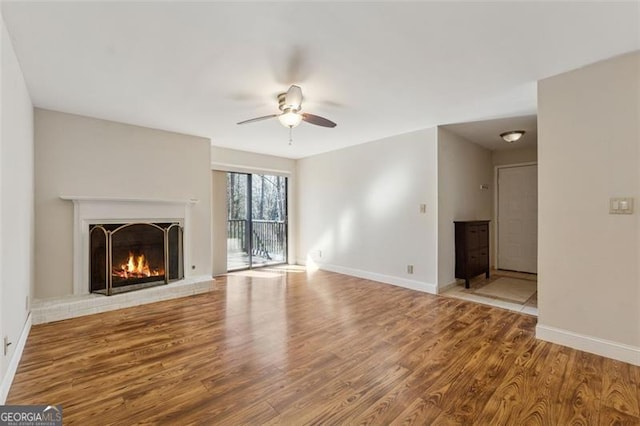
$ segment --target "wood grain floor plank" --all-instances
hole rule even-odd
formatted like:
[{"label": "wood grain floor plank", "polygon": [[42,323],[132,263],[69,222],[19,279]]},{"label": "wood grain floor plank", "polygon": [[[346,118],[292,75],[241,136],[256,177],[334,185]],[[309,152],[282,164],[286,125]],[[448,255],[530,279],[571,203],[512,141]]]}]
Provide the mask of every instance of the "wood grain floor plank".
[{"label": "wood grain floor plank", "polygon": [[420,393],[413,389],[404,380],[396,383],[394,387],[390,389],[381,397],[372,403],[363,411],[350,416],[345,422],[347,424],[372,425],[381,424],[389,424],[399,416],[405,407],[409,406],[411,402],[419,398]]},{"label": "wood grain floor plank", "polygon": [[[309,423],[322,424],[346,424],[345,419],[352,415],[356,415],[366,409],[368,403],[377,398],[376,392],[385,392],[391,387],[394,382],[401,379],[407,375],[407,369],[398,365],[380,365],[376,368],[372,368],[356,380],[348,380],[343,383],[346,385],[332,404],[321,406],[315,406],[313,410],[305,411],[303,419],[309,419]],[[295,423],[300,417],[299,411],[290,419]]]},{"label": "wood grain floor plank", "polygon": [[529,341],[525,348],[519,353],[504,379],[503,379],[492,396],[475,418],[478,424],[518,424],[517,421],[521,416],[523,406],[528,397],[528,391],[531,386],[532,379],[528,369],[537,364],[545,365],[541,363],[550,349],[550,344],[534,341]]},{"label": "wood grain floor plank", "polygon": [[615,409],[607,406],[603,406],[600,411],[599,420],[597,424],[601,426],[636,426],[640,425],[640,418],[626,414]]},{"label": "wood grain floor plank", "polygon": [[497,387],[504,379],[517,355],[523,348],[527,341],[526,333],[521,327],[526,327],[530,322],[530,318],[522,317],[516,320],[515,327],[510,325],[502,325],[503,337],[490,343],[496,347],[482,355],[484,359],[484,368],[476,374],[465,374],[455,381],[443,398],[444,403],[442,407],[445,411],[438,417],[437,421],[461,424],[472,424],[477,415],[493,395]]},{"label": "wood grain floor plank", "polygon": [[561,405],[559,418],[567,419],[568,424],[577,425],[593,425],[598,424],[601,401],[602,387],[602,377],[599,373],[603,367],[603,358],[592,354],[576,351],[570,351],[568,364],[574,368],[568,369],[563,380],[563,386],[559,394]]},{"label": "wood grain floor plank", "polygon": [[417,398],[389,424],[391,425],[400,425],[404,426],[417,425],[432,425],[438,417],[442,414],[442,410],[433,404],[433,403],[422,398]]},{"label": "wood grain floor plank", "polygon": [[640,425],[640,368],[534,339],[536,318],[457,299],[441,297],[334,273],[319,271],[312,273],[277,268],[230,275],[217,279],[215,292],[32,327],[23,356],[8,397],[8,404],[62,404],[66,424],[140,424],[287,424],[633,424]]},{"label": "wood grain floor plank", "polygon": [[[367,371],[366,366],[371,366],[377,361],[376,354],[387,345],[385,342],[379,341],[368,347],[353,352],[352,356],[345,358],[340,358],[340,362],[316,371],[305,377],[304,381],[293,384],[273,393],[267,397],[267,401],[279,412],[283,420],[298,418],[300,412],[304,410],[308,414],[315,407],[323,408],[319,401],[329,401],[335,398],[337,394],[345,396],[350,385],[349,376],[355,374],[361,374]],[[388,364],[383,366],[386,368]]]},{"label": "wood grain floor plank", "polygon": [[559,418],[559,395],[568,360],[567,350],[554,344],[550,349],[546,358],[543,362],[535,364],[529,369],[532,375],[528,389],[528,398],[522,403],[523,408],[520,415],[519,424],[544,424],[544,419],[550,419]]},{"label": "wood grain floor plank", "polygon": [[640,402],[636,396],[638,391],[638,384],[635,380],[636,374],[635,367],[622,362],[610,359],[604,359],[603,366],[607,373],[603,378],[602,405],[633,417],[640,417]]}]

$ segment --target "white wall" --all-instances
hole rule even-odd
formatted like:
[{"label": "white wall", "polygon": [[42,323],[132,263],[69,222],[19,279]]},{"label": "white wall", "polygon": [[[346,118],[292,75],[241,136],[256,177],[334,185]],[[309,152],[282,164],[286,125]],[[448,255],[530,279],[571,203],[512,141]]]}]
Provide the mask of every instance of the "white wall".
[{"label": "white wall", "polygon": [[[455,242],[454,221],[473,220],[491,220],[493,203],[493,179],[492,152],[457,135],[442,128],[438,128],[438,280],[438,286],[443,287],[455,282]],[[490,235],[493,235],[493,223],[490,223]],[[486,184],[489,188],[484,190],[479,187]]]},{"label": "white wall", "polygon": [[1,338],[6,335],[12,344],[8,349],[8,356],[2,356],[2,347],[0,343],[0,378],[2,382],[0,403],[3,403],[18,360],[16,350],[28,316],[27,297],[31,298],[33,292],[34,244],[34,198],[33,194],[34,152],[33,123],[33,108],[21,70],[13,49],[9,36],[0,15],[1,61],[0,158],[1,167],[0,178],[0,322]]},{"label": "white wall", "polygon": [[532,148],[509,149],[493,151],[492,154],[492,162],[495,166],[502,165],[506,165],[537,162],[537,146]]},{"label": "white wall", "polygon": [[[436,128],[392,137],[298,160],[298,262],[312,261],[323,268],[428,291],[435,292],[437,277],[437,155]],[[420,214],[419,207],[423,203],[427,205],[427,214]],[[407,264],[414,265],[414,275],[407,273]]]},{"label": "white wall", "polygon": [[211,275],[211,192],[210,143],[208,139],[135,126],[36,108],[35,115],[36,285],[36,297],[43,298],[72,294],[73,207],[71,202],[59,199],[61,195],[120,197],[159,199],[199,199],[198,203],[191,207],[191,264],[197,266],[185,265],[185,276]]},{"label": "white wall", "polygon": [[[635,52],[540,81],[538,86],[539,166],[539,314],[538,337],[640,364],[640,184],[640,52]],[[634,196],[637,210],[631,215],[609,215],[609,197]]]},{"label": "white wall", "polygon": [[212,146],[211,150],[212,186],[214,200],[212,213],[213,229],[213,271],[214,275],[222,274],[227,272],[226,230],[227,222],[226,193],[226,172],[234,172],[284,176],[288,178],[288,262],[293,264],[296,260],[296,244],[297,240],[296,233],[297,226],[296,205],[296,187],[297,183],[296,174],[296,160]]}]

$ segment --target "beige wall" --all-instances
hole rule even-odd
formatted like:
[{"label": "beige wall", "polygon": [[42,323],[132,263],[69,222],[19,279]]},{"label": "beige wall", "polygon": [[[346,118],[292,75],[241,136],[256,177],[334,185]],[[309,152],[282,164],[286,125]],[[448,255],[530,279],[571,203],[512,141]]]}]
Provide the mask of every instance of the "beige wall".
[{"label": "beige wall", "polygon": [[36,296],[42,298],[72,294],[73,209],[72,202],[59,199],[61,195],[119,197],[159,199],[199,199],[191,211],[191,263],[197,267],[193,271],[189,265],[184,268],[187,275],[211,275],[211,192],[210,143],[207,139],[46,110],[35,109],[35,152],[36,248]]},{"label": "beige wall", "polygon": [[[493,180],[492,153],[486,149],[442,128],[438,128],[438,286],[442,287],[455,282],[455,242],[454,221],[471,220],[491,220],[492,216],[493,196]],[[488,185],[488,190],[481,189],[480,185]],[[491,236],[494,223],[490,223]]]},{"label": "beige wall", "polygon": [[261,154],[212,146],[211,149],[211,159],[212,169],[216,170],[242,172],[249,173],[258,173],[276,175],[285,175],[294,174],[296,167],[296,160],[292,159]]},{"label": "beige wall", "polygon": [[227,185],[227,172],[213,170],[211,175],[212,181],[212,257],[212,270],[214,276],[226,273],[227,269],[227,197],[226,191]]},{"label": "beige wall", "polygon": [[[538,89],[539,167],[539,335],[567,341],[579,334],[576,342],[595,344],[596,350],[601,346],[637,357],[636,362],[640,363],[640,229],[639,225],[640,201],[640,53],[635,52],[540,81]],[[609,215],[609,197],[635,197],[636,209],[633,215]],[[599,346],[594,338],[615,343]],[[630,346],[626,348],[615,347],[620,344]]]},{"label": "beige wall", "polygon": [[[437,277],[437,154],[436,129],[426,129],[298,160],[299,189],[298,193],[299,231],[298,260],[302,263],[310,261],[323,268],[427,291],[435,292]],[[420,204],[427,204],[427,214],[420,214]],[[407,274],[408,264],[414,265],[414,274]]]},{"label": "beige wall", "polygon": [[493,165],[505,165],[537,162],[537,146],[532,148],[526,148],[492,151],[492,161]]},{"label": "beige wall", "polygon": [[7,349],[7,354],[3,356],[0,351],[0,404],[4,404],[13,369],[17,366],[16,350],[27,320],[29,309],[27,297],[32,298],[34,278],[34,212],[33,177],[34,169],[33,108],[21,69],[13,49],[11,41],[0,14],[0,44],[1,48],[0,85],[1,106],[0,111],[0,287],[0,340],[5,335],[12,344]]}]

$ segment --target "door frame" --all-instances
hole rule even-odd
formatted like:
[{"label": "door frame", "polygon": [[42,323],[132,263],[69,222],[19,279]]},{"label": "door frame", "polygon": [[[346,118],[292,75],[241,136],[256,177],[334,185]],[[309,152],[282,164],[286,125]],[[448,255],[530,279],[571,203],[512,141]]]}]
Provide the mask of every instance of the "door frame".
[{"label": "door frame", "polygon": [[[245,229],[245,237],[247,240],[246,244],[248,248],[248,257],[249,259],[248,266],[229,270],[227,262],[227,268],[226,273],[244,271],[259,268],[269,267],[288,264],[289,260],[289,252],[288,254],[290,236],[289,233],[289,181],[291,177],[283,173],[271,174],[267,172],[257,171],[239,171],[225,170],[227,177],[231,173],[247,175],[247,225]],[[268,176],[279,176],[285,178],[284,184],[285,204],[284,209],[285,223],[284,259],[282,262],[267,264],[253,265],[253,186],[252,177],[261,175]],[[228,241],[227,243],[227,255],[228,253]]]},{"label": "door frame", "polygon": [[[493,236],[494,242],[493,249],[494,259],[494,267],[497,271],[499,268],[499,208],[499,199],[498,174],[500,169],[523,167],[535,165],[537,168],[538,164],[537,160],[532,162],[525,162],[509,164],[499,165],[494,166],[494,212],[493,216],[494,228]],[[535,238],[538,238],[537,234]]]}]

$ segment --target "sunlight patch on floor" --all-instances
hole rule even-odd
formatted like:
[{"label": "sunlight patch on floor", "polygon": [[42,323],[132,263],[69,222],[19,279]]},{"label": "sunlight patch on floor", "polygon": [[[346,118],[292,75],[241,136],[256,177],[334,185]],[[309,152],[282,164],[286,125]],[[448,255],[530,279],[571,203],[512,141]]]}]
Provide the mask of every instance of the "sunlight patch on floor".
[{"label": "sunlight patch on floor", "polygon": [[303,266],[297,265],[278,265],[280,266],[276,266],[268,267],[267,270],[280,271],[281,271],[289,273],[304,273],[308,270]]},{"label": "sunlight patch on floor", "polygon": [[276,271],[272,271],[250,270],[241,271],[234,272],[227,274],[230,276],[235,276],[255,278],[267,278],[271,279],[275,278],[280,279],[283,277],[284,273],[280,273]]}]

